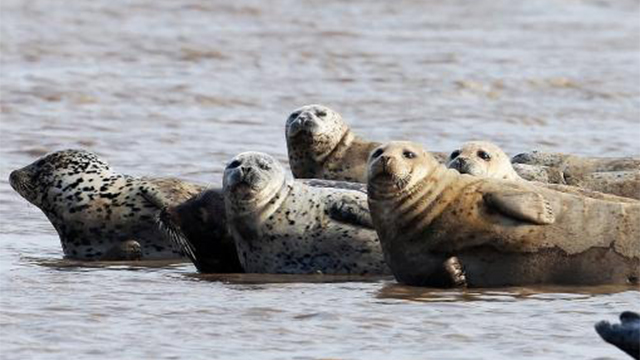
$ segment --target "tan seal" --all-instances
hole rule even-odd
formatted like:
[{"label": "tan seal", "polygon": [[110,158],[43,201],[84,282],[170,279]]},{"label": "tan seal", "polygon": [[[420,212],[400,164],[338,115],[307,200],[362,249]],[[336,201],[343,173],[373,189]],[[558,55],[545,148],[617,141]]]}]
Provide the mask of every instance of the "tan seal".
[{"label": "tan seal", "polygon": [[457,170],[461,173],[468,174],[475,176],[518,181],[522,179],[514,169],[507,154],[495,144],[484,141],[472,141],[466,143],[459,149],[453,151],[450,156],[447,166]]},{"label": "tan seal", "polygon": [[[292,172],[295,178],[311,178],[346,181],[365,183],[367,174],[367,162],[370,151],[377,147],[380,143],[363,139],[355,135],[339,113],[323,105],[307,105],[293,111],[286,121],[286,137],[289,161]],[[447,154],[440,154],[442,160],[446,159]]]},{"label": "tan seal", "polygon": [[371,215],[388,263],[397,279],[406,284],[433,286],[451,286],[450,274],[446,263],[454,257],[462,268],[467,284],[474,287],[537,284],[621,284],[638,283],[640,268],[640,201],[618,202],[565,193],[523,182],[473,177],[445,167],[419,145],[408,142],[392,142],[375,149],[369,161],[368,195]]},{"label": "tan seal", "polygon": [[[595,165],[585,170],[578,171],[575,158],[567,156],[563,157],[573,159],[574,164],[564,168],[560,168],[555,166],[512,163],[506,153],[499,147],[492,143],[484,141],[474,141],[466,143],[459,149],[452,152],[447,166],[457,170],[461,173],[475,176],[516,181],[537,181],[543,183],[548,183],[547,187],[557,190],[607,198],[607,194],[617,195],[622,197],[640,199],[640,172],[629,169],[624,172],[613,166],[613,162],[597,167]],[[586,164],[587,160],[583,159],[581,163]],[[621,202],[625,199],[616,199]],[[581,176],[575,176],[578,172]],[[595,194],[600,191],[601,195]],[[609,198],[615,200],[614,196]],[[616,171],[606,171],[608,169]],[[575,174],[572,178],[570,174]],[[591,160],[593,164],[597,163]]]}]

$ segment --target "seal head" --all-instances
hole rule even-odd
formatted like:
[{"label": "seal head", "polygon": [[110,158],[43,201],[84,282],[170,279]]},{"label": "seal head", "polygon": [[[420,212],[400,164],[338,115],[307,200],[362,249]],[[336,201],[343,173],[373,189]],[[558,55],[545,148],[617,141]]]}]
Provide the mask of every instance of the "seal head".
[{"label": "seal head", "polygon": [[307,148],[313,159],[317,161],[321,161],[331,153],[349,129],[343,120],[340,114],[325,106],[321,105],[306,105],[294,111],[288,118],[286,124],[286,136],[289,143],[295,143],[296,150]]},{"label": "seal head", "polygon": [[463,174],[468,174],[480,177],[485,177],[508,180],[521,180],[520,176],[515,172],[508,156],[497,145],[484,141],[472,141],[464,144],[461,148],[456,150],[451,153],[447,166],[458,171]]},{"label": "seal head", "polygon": [[274,197],[280,190],[287,181],[284,170],[280,164],[273,158],[264,153],[254,152],[245,152],[238,155],[231,160],[226,167],[224,172],[223,185],[226,202],[237,211],[246,210],[261,206],[263,201],[267,201]]},{"label": "seal head", "polygon": [[77,187],[84,182],[88,182],[92,179],[99,179],[101,174],[111,171],[109,165],[94,154],[87,151],[70,149],[52,153],[45,156],[31,164],[12,172],[9,179],[10,184],[15,191],[32,204],[42,209],[53,206],[53,198],[64,190]]}]

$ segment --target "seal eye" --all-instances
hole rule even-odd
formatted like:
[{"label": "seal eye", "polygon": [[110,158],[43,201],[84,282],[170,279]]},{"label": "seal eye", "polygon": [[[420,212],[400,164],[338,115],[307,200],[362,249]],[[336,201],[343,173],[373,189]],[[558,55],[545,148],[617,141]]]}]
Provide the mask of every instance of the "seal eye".
[{"label": "seal eye", "polygon": [[318,110],[316,113],[317,116],[320,117],[325,117],[327,114],[327,112],[323,110]]},{"label": "seal eye", "polygon": [[383,152],[383,150],[382,149],[378,149],[372,154],[372,158],[378,158]]},{"label": "seal eye", "polygon": [[454,159],[458,157],[460,154],[461,153],[460,150],[456,150],[452,152],[450,156],[450,159]]},{"label": "seal eye", "polygon": [[267,171],[271,169],[271,167],[268,163],[264,162],[258,162],[258,167],[263,170]]},{"label": "seal eye", "polygon": [[404,157],[408,159],[412,159],[416,157],[416,154],[414,152],[408,151],[404,151],[403,154]]},{"label": "seal eye", "polygon": [[241,161],[239,160],[235,160],[231,162],[227,167],[227,168],[232,169],[237,168],[239,165],[240,167]]},{"label": "seal eye", "polygon": [[491,158],[491,156],[486,152],[482,150],[480,150],[477,152],[477,156],[486,161],[489,161]]},{"label": "seal eye", "polygon": [[297,118],[300,114],[300,112],[294,112],[289,116],[289,120],[293,120]]}]

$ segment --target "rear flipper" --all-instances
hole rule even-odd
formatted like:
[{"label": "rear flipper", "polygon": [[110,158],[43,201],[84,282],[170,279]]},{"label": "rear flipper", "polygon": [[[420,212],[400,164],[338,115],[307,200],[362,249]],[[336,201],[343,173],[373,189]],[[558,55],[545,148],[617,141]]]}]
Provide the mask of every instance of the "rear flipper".
[{"label": "rear flipper", "polygon": [[455,287],[467,287],[466,277],[464,273],[464,270],[462,265],[457,257],[451,257],[444,262],[445,271],[449,274],[451,282]]},{"label": "rear flipper", "polygon": [[142,247],[137,241],[133,240],[127,240],[115,245],[104,254],[100,259],[104,261],[114,261],[141,260],[142,256]]},{"label": "rear flipper", "polygon": [[614,345],[637,360],[640,360],[640,315],[636,313],[628,311],[624,311],[620,316],[621,324],[610,324],[609,322],[605,321],[598,322],[595,326],[596,332],[607,342]]}]

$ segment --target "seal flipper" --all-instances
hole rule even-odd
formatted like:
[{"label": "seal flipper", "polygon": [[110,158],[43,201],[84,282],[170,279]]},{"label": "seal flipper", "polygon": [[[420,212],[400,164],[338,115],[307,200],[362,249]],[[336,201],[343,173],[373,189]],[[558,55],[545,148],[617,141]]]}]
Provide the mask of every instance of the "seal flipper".
[{"label": "seal flipper", "polygon": [[161,193],[157,188],[145,181],[140,187],[140,191],[143,198],[148,201],[159,209],[158,214],[156,218],[156,222],[161,232],[163,232],[170,240],[174,244],[197,266],[198,262],[193,246],[174,221],[169,210],[169,202]]},{"label": "seal flipper", "polygon": [[595,327],[596,332],[600,335],[603,340],[617,347],[637,360],[640,360],[640,315],[630,311],[623,311],[620,315],[621,324],[611,324],[606,321],[601,321],[596,324]]},{"label": "seal flipper", "polygon": [[106,261],[136,260],[141,260],[142,256],[142,248],[138,241],[132,240],[127,240],[119,243],[115,245],[104,254],[99,260]]},{"label": "seal flipper", "polygon": [[329,207],[329,216],[334,220],[353,225],[367,228],[374,229],[368,206],[367,199],[365,198],[355,198],[351,196],[342,196],[336,199],[333,199]]},{"label": "seal flipper", "polygon": [[547,200],[539,193],[524,191],[515,191],[511,192],[490,192],[483,195],[484,202],[491,208],[506,216],[539,225],[547,225],[555,222],[555,215],[551,206]]}]

